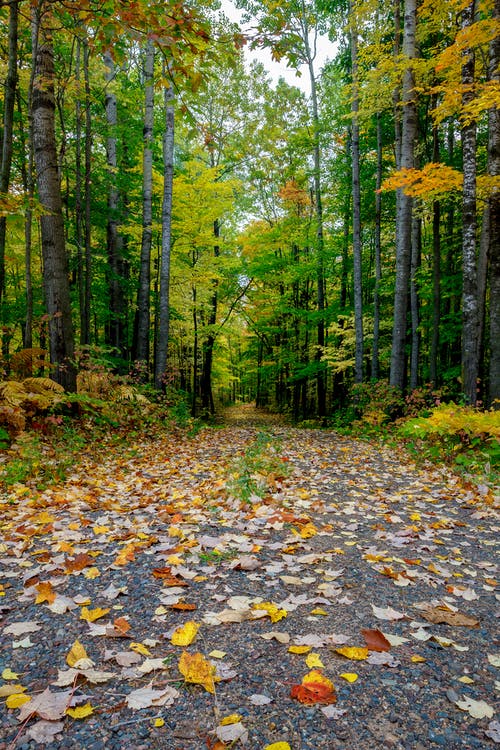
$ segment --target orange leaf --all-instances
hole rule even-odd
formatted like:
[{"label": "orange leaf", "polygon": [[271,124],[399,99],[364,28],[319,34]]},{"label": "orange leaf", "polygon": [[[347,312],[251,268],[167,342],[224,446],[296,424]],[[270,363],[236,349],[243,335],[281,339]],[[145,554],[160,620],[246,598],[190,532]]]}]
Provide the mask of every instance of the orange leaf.
[{"label": "orange leaf", "polygon": [[130,630],[130,624],[124,617],[120,617],[115,619],[113,623],[114,628],[124,635]]},{"label": "orange leaf", "polygon": [[196,609],[196,605],[191,603],[183,602],[182,601],[175,604],[170,605],[170,609],[178,610],[183,611],[191,611]]},{"label": "orange leaf", "polygon": [[291,690],[291,697],[306,705],[311,705],[319,703],[327,705],[335,703],[337,699],[335,693],[326,685],[322,683],[317,683],[307,682],[309,683],[298,685],[294,685]]},{"label": "orange leaf", "polygon": [[80,571],[94,563],[94,559],[87,553],[77,553],[74,558],[66,558],[64,564],[65,569],[69,573]]},{"label": "orange leaf", "polygon": [[367,648],[371,651],[382,652],[389,651],[391,647],[390,642],[385,637],[381,631],[377,629],[362,629],[362,633],[366,643]]},{"label": "orange leaf", "polygon": [[171,571],[171,567],[166,567],[162,568],[153,568],[152,575],[156,578],[163,579],[163,586],[169,586],[173,587],[178,586],[188,586],[188,583],[184,580],[173,575]]},{"label": "orange leaf", "polygon": [[51,604],[55,601],[56,595],[50,582],[39,582],[35,587],[38,592],[35,601],[36,604],[42,603],[46,601]]}]

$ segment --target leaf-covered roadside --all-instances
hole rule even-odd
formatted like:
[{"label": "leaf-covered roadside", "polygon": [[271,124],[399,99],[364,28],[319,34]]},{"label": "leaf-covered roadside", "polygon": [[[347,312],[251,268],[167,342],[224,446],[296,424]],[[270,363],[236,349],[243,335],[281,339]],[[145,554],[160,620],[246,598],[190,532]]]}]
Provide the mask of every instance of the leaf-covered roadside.
[{"label": "leaf-covered roadside", "polygon": [[[17,485],[2,500],[0,635],[2,722],[0,746],[100,747],[169,747],[189,750],[235,746],[309,748],[433,748],[446,743],[452,747],[492,747],[499,741],[497,702],[499,678],[497,566],[495,556],[499,525],[491,492],[468,486],[446,471],[424,472],[389,450],[329,433],[275,427],[268,433],[235,426],[187,437],[178,432],[152,442],[136,442],[127,454],[108,456],[102,463],[85,454],[64,483],[41,491]],[[237,479],[247,476],[250,492]]]}]

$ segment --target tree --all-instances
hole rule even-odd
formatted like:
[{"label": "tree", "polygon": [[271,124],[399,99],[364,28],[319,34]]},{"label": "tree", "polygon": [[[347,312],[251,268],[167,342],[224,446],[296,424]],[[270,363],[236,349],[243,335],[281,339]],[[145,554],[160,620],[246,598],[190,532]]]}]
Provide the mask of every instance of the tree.
[{"label": "tree", "polygon": [[[406,384],[406,351],[407,319],[411,254],[412,198],[404,192],[402,188],[398,188],[398,197],[396,223],[396,274],[394,300],[394,314],[391,359],[390,384],[402,390]],[[417,5],[416,0],[405,0],[404,11],[403,53],[405,61],[402,88],[402,103],[403,109],[401,143],[401,170],[407,170],[414,168],[414,152],[417,129],[416,96],[413,66],[416,55],[416,15]]]},{"label": "tree", "polygon": [[[51,25],[51,13],[44,7],[43,17],[38,16],[39,9],[35,9],[36,23],[40,35],[36,55],[32,111],[34,151],[37,179],[38,197],[43,211],[40,219],[45,299],[48,318],[50,355],[54,379],[70,391],[76,389],[76,374],[73,361],[74,343],[68,273],[68,261],[66,251],[60,182],[58,170],[54,118],[55,108],[54,85],[54,52]],[[39,27],[37,21],[40,17]]]}]

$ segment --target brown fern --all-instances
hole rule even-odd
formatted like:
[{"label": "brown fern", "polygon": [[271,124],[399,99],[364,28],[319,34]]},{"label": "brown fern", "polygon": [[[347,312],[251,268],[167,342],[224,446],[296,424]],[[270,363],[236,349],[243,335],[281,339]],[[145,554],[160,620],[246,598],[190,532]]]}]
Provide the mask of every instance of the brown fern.
[{"label": "brown fern", "polygon": [[32,376],[34,370],[51,366],[48,360],[49,354],[47,350],[36,347],[23,349],[13,354],[10,361],[10,369],[17,375],[24,378]]}]

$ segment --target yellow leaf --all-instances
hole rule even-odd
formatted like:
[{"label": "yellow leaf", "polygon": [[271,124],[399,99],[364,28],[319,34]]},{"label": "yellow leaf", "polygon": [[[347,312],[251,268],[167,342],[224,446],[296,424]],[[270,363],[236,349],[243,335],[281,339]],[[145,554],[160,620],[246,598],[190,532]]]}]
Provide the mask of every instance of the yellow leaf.
[{"label": "yellow leaf", "polygon": [[312,522],[308,522],[308,523],[301,527],[300,534],[301,538],[305,539],[310,538],[317,534],[317,530]]},{"label": "yellow leaf", "polygon": [[188,621],[182,626],[177,628],[172,635],[171,640],[171,644],[179,646],[188,646],[193,642],[199,629],[200,625],[193,621]]},{"label": "yellow leaf", "polygon": [[465,684],[473,684],[474,682],[474,680],[465,675],[459,678],[458,677],[458,681]]},{"label": "yellow leaf", "polygon": [[321,668],[325,668],[318,653],[310,653],[306,658],[305,662],[307,666],[311,669],[316,667]]},{"label": "yellow leaf", "polygon": [[321,615],[325,616],[328,615],[328,612],[321,608],[316,608],[311,611],[311,615]]},{"label": "yellow leaf", "polygon": [[110,531],[110,528],[106,526],[97,525],[93,527],[93,530],[94,534],[98,535],[105,534]]},{"label": "yellow leaf", "polygon": [[13,709],[18,708],[30,701],[31,701],[31,697],[22,693],[14,693],[16,694],[9,695],[6,700],[6,704],[7,708]]},{"label": "yellow leaf", "polygon": [[344,673],[340,674],[340,677],[351,683],[355,682],[358,678],[358,674],[354,673]]},{"label": "yellow leaf", "polygon": [[264,750],[291,750],[291,748],[288,742],[278,742],[265,746]]},{"label": "yellow leaf", "polygon": [[81,719],[85,718],[93,713],[93,708],[90,703],[86,703],[86,704],[72,708],[67,708],[65,712],[66,714],[75,719]]},{"label": "yellow leaf", "polygon": [[329,688],[332,692],[334,690],[334,686],[332,682],[319,671],[314,669],[307,674],[303,677],[302,682],[303,685],[306,685],[310,683],[317,684],[322,684]]},{"label": "yellow leaf", "polygon": [[129,644],[129,648],[133,651],[137,653],[141,654],[145,656],[150,656],[152,655],[148,648],[141,643],[140,643],[133,642]]},{"label": "yellow leaf", "polygon": [[305,654],[311,651],[312,647],[310,646],[295,646],[293,645],[288,648],[288,652],[295,654]]},{"label": "yellow leaf", "polygon": [[270,618],[273,623],[277,622],[283,618],[287,616],[288,612],[284,609],[279,609],[275,603],[269,602],[254,604],[252,608],[254,610],[263,610],[268,613]]},{"label": "yellow leaf", "polygon": [[167,561],[169,565],[183,565],[184,561],[177,555],[171,555],[167,557]]},{"label": "yellow leaf", "polygon": [[158,728],[162,727],[165,725],[165,721],[161,718],[157,718],[154,722],[154,726]]},{"label": "yellow leaf", "polygon": [[363,660],[367,658],[369,654],[368,649],[363,647],[349,647],[339,647],[335,649],[336,652],[344,656],[349,659],[354,660]]},{"label": "yellow leaf", "polygon": [[173,537],[182,537],[183,535],[183,531],[178,527],[174,526],[170,526],[168,532],[168,536]]},{"label": "yellow leaf", "polygon": [[414,663],[421,663],[426,661],[427,660],[423,657],[419,655],[413,655],[410,660]]},{"label": "yellow leaf", "polygon": [[238,714],[232,714],[220,720],[220,725],[222,726],[234,724],[240,722],[242,718],[242,716]]},{"label": "yellow leaf", "polygon": [[210,693],[215,694],[215,683],[221,680],[216,674],[216,669],[214,665],[207,661],[203,655],[198,652],[192,655],[185,651],[181,655],[178,664],[178,668],[186,682],[201,685]]},{"label": "yellow leaf", "polygon": [[76,639],[73,645],[68,653],[66,657],[66,662],[70,667],[74,667],[75,664],[82,659],[89,659],[85,649],[81,643]]},{"label": "yellow leaf", "polygon": [[80,618],[88,622],[93,622],[98,619],[104,616],[110,612],[110,608],[97,608],[90,610],[86,607],[82,607]]},{"label": "yellow leaf", "polygon": [[19,675],[11,670],[10,668],[5,668],[2,673],[1,675],[2,679],[7,680],[18,679]]},{"label": "yellow leaf", "polygon": [[101,575],[99,569],[94,566],[89,568],[84,571],[84,577],[90,580],[92,580],[100,576]]},{"label": "yellow leaf", "polygon": [[226,652],[221,651],[217,650],[214,650],[209,653],[209,656],[212,658],[221,659],[225,657],[226,656]]}]

